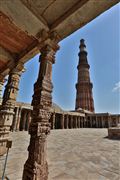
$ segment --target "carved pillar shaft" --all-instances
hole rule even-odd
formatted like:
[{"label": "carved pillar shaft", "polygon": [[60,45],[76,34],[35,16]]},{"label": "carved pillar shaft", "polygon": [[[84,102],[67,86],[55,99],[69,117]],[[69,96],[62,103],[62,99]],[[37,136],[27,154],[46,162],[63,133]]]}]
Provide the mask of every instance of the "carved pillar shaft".
[{"label": "carved pillar shaft", "polygon": [[16,126],[18,117],[19,107],[16,107],[15,110],[15,114],[13,120],[12,127],[12,131],[15,131],[16,130]]},{"label": "carved pillar shaft", "polygon": [[27,119],[27,111],[25,109],[24,112],[22,119],[22,130],[25,130],[26,123]]},{"label": "carved pillar shaft", "polygon": [[77,115],[75,118],[75,128],[77,128]]},{"label": "carved pillar shaft", "polygon": [[73,127],[73,116],[71,114],[70,119],[71,119],[70,122],[70,126],[72,130]]},{"label": "carved pillar shaft", "polygon": [[61,117],[61,129],[64,129],[64,114],[62,114]]},{"label": "carved pillar shaft", "polygon": [[81,128],[81,117],[78,117],[78,128]]},{"label": "carved pillar shaft", "polygon": [[78,115],[77,118],[77,128],[79,128],[79,124]]},{"label": "carved pillar shaft", "polygon": [[20,125],[21,113],[22,110],[23,109],[19,108],[17,120],[16,127],[16,131],[19,131]]},{"label": "carved pillar shaft", "polygon": [[[22,73],[23,65],[19,68],[15,68],[10,72],[7,84],[5,88],[4,95],[3,94],[3,99],[0,114],[0,144],[1,154],[4,154],[6,151],[6,145],[7,141],[9,138],[9,134],[10,128],[12,124],[14,114],[14,110],[17,96],[18,90],[19,81]],[[4,140],[4,144],[3,142]]]},{"label": "carved pillar shaft", "polygon": [[50,125],[49,120],[51,116],[51,114],[50,110],[52,106],[52,90],[53,88],[51,80],[52,78],[52,63],[53,65],[55,59],[54,55],[55,53],[58,49],[59,48],[57,44],[54,44],[54,46],[51,46],[51,44],[47,44],[45,45],[40,50],[41,54],[40,59],[40,68],[37,81],[34,86],[34,93],[32,102],[33,108],[33,110],[31,122],[29,130],[30,136],[30,143],[28,149],[29,153],[28,158],[24,166],[23,176],[22,180],[38,180],[36,179],[43,180],[47,180],[48,178],[48,168],[46,154],[46,140],[47,136],[50,132]]},{"label": "carved pillar shaft", "polygon": [[29,111],[27,117],[27,129],[26,130],[28,131],[30,126],[31,120],[31,111]]},{"label": "carved pillar shaft", "polygon": [[66,120],[65,118],[66,123],[66,127],[64,128],[68,129],[68,122],[69,118],[68,120],[68,114],[66,114]]},{"label": "carved pillar shaft", "polygon": [[53,113],[52,122],[52,129],[55,129],[55,113]]}]

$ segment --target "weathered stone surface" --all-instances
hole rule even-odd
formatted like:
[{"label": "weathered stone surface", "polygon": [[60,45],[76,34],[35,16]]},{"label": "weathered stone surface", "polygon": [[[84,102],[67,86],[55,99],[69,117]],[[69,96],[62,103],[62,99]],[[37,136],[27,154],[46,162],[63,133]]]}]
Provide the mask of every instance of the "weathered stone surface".
[{"label": "weathered stone surface", "polygon": [[13,119],[15,104],[16,100],[18,91],[18,88],[20,77],[22,73],[23,72],[18,70],[18,69],[14,69],[10,72],[7,84],[4,92],[2,104],[0,110],[0,149],[1,147],[0,155],[4,154],[5,152],[7,140],[8,140],[9,136],[10,127],[11,127]]},{"label": "weathered stone surface", "polygon": [[[117,140],[109,140],[108,138],[104,138],[107,136],[107,129],[73,129],[69,130],[51,130],[51,134],[48,136],[47,151],[49,173],[48,178],[50,180],[67,180],[67,178],[71,180],[100,180],[98,179],[105,180],[120,180],[120,168],[119,164],[120,150],[120,142]],[[12,136],[13,145],[9,152],[8,161],[6,171],[6,176],[11,180],[21,180],[22,178],[23,165],[27,156],[27,147],[29,143],[29,136],[27,132],[14,132],[9,134],[11,138]],[[0,176],[1,176],[4,164],[5,156],[0,158]]]},{"label": "weathered stone surface", "polygon": [[112,127],[108,128],[108,137],[111,139],[120,139],[120,127]]}]

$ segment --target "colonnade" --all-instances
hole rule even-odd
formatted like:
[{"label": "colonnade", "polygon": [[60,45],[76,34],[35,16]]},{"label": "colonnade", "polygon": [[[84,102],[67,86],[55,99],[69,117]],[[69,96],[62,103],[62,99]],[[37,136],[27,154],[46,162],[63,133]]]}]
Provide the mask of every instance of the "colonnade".
[{"label": "colonnade", "polygon": [[51,127],[51,129],[64,129],[81,128],[107,128],[115,126],[119,123],[117,116],[115,120],[113,120],[113,118],[109,115],[104,116],[106,115],[104,115],[98,116],[94,114],[93,116],[87,116],[87,115],[85,116],[75,115],[75,112],[73,116],[71,112],[71,114],[61,113],[53,113],[50,119]]},{"label": "colonnade", "polygon": [[80,128],[84,127],[84,121],[85,117],[83,116],[84,117],[76,115],[75,117],[75,115],[60,113],[62,114],[58,113],[53,113],[50,119],[51,127],[51,129],[69,129],[76,128]]},{"label": "colonnade", "polygon": [[15,114],[13,118],[12,126],[11,127],[11,131],[28,131],[30,126],[31,120],[31,115],[32,111],[31,110],[19,107],[16,107],[15,110]]}]

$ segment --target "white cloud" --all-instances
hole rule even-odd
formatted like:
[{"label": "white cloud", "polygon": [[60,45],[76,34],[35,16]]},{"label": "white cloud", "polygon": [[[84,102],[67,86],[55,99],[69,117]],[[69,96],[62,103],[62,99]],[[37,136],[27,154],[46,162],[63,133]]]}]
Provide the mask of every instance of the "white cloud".
[{"label": "white cloud", "polygon": [[112,91],[114,92],[118,91],[116,92],[120,92],[120,81],[117,83],[116,83]]}]

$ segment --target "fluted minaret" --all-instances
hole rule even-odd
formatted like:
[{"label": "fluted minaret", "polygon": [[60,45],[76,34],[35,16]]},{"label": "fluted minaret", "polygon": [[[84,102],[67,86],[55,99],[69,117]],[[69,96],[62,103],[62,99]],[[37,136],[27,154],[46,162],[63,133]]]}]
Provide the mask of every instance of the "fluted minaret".
[{"label": "fluted minaret", "polygon": [[86,45],[84,43],[84,39],[81,39],[80,42],[80,51],[78,55],[79,57],[79,62],[77,67],[78,69],[78,83],[76,85],[76,91],[77,89],[76,96],[76,105],[75,110],[79,110],[81,108],[85,110],[87,110],[93,112],[94,112],[94,104],[92,92],[93,85],[90,81],[89,69],[90,67],[87,60],[87,56]]}]

